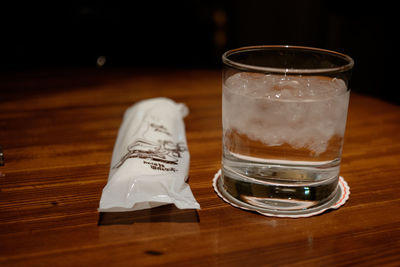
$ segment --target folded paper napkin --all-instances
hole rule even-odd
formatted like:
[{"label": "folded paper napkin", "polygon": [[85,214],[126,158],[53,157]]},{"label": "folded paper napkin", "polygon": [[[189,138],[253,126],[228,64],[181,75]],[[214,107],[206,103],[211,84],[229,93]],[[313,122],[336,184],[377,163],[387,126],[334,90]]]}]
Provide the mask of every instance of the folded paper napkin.
[{"label": "folded paper napkin", "polygon": [[188,177],[190,156],[188,151],[183,118],[189,113],[188,109],[184,104],[175,102],[167,98],[154,98],[139,102],[126,110],[118,135],[113,152],[108,181],[103,190],[98,211],[103,212],[114,212],[140,210],[173,203],[179,209],[199,209],[200,207],[193,195],[189,186],[186,182]]}]

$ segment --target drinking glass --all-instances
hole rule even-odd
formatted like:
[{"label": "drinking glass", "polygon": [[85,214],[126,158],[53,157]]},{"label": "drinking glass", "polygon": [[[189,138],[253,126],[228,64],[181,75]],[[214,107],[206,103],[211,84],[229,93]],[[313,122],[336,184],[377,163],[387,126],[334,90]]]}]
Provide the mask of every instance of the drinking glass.
[{"label": "drinking glass", "polygon": [[338,196],[338,180],[350,92],[349,83],[354,62],[352,58],[344,54],[319,48],[271,45],[244,47],[228,51],[223,54],[223,95],[222,100],[223,146],[221,185],[224,196],[237,205],[245,208],[279,214],[296,214],[312,212],[332,204]]}]

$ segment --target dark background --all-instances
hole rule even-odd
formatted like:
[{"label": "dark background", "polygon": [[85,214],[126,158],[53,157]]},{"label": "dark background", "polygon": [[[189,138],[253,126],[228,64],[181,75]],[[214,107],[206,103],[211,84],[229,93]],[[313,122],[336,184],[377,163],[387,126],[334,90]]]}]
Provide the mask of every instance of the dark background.
[{"label": "dark background", "polygon": [[169,68],[221,68],[221,54],[226,50],[242,46],[264,44],[281,44],[310,46],[334,50],[350,55],[356,61],[351,84],[352,90],[373,95],[398,104],[397,89],[393,81],[396,67],[394,41],[397,32],[395,6],[382,1],[378,3],[374,1],[350,3],[354,1],[241,1],[148,1],[144,2],[126,1],[57,1],[45,4],[18,2],[2,6],[1,65],[2,75],[17,72],[41,69],[70,68],[98,68],[107,69],[124,67]]}]

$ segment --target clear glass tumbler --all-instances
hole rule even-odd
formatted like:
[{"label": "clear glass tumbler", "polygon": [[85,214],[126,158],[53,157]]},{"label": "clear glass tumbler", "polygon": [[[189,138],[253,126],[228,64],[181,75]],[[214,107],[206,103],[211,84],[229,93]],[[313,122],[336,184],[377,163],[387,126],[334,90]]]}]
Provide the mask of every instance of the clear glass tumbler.
[{"label": "clear glass tumbler", "polygon": [[312,212],[329,205],[338,194],[338,182],[344,133],[345,131],[350,90],[348,85],[354,63],[349,56],[336,52],[316,48],[292,46],[253,46],[231,50],[223,54],[223,90],[222,109],[223,133],[222,184],[223,194],[240,206],[266,212],[280,214],[292,214]]}]

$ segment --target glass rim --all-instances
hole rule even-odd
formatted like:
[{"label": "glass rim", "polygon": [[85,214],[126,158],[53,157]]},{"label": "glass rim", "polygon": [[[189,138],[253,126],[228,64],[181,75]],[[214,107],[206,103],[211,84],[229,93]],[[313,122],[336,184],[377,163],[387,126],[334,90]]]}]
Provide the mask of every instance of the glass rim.
[{"label": "glass rim", "polygon": [[[283,45],[257,45],[253,46],[246,46],[226,51],[222,56],[223,63],[231,67],[242,70],[250,70],[258,72],[276,73],[283,74],[311,74],[334,73],[338,73],[347,71],[352,69],[354,65],[354,60],[349,56],[345,54],[330,50],[312,47],[303,46]],[[277,49],[286,50],[293,50],[291,51],[300,50],[314,52],[322,54],[327,54],[343,59],[348,63],[338,67],[326,68],[306,69],[298,68],[294,69],[290,68],[283,68],[265,67],[241,63],[227,58],[232,55],[244,52],[254,51],[261,50],[279,50]]]}]

